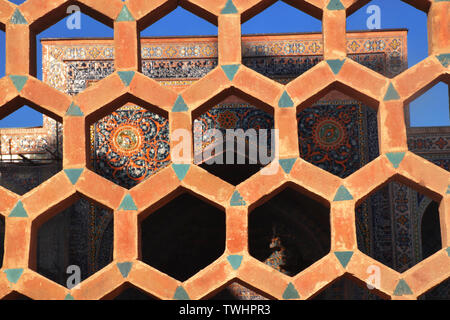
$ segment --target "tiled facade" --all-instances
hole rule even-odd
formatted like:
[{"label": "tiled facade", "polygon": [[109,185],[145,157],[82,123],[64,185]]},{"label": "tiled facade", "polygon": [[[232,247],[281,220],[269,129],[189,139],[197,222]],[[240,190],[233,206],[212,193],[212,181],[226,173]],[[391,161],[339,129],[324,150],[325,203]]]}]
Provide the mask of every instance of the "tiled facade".
[{"label": "tiled facade", "polygon": [[[205,298],[236,280],[278,299],[308,299],[345,273],[366,282],[368,266],[380,267],[381,282],[377,289],[385,296],[395,299],[413,299],[450,277],[448,225],[449,217],[448,129],[408,129],[404,108],[415,93],[431,86],[435,80],[449,82],[448,1],[417,1],[418,8],[429,12],[430,56],[418,65],[406,71],[406,32],[392,31],[345,34],[345,17],[360,4],[354,0],[308,1],[317,11],[323,12],[323,34],[273,36],[263,39],[257,36],[240,38],[240,19],[254,15],[257,1],[190,1],[200,16],[206,11],[219,25],[218,44],[215,38],[190,38],[182,40],[143,39],[141,49],[138,53],[136,25],[141,29],[158,10],[166,10],[162,3],[149,4],[138,1],[80,1],[101,14],[115,27],[115,41],[46,42],[43,55],[44,82],[33,79],[29,56],[23,56],[30,27],[39,28],[44,16],[65,1],[54,1],[47,6],[40,6],[41,1],[30,0],[18,7],[0,0],[0,21],[17,41],[7,43],[7,76],[0,80],[0,105],[10,105],[17,95],[36,104],[63,124],[63,170],[30,192],[20,195],[1,188],[2,211],[6,221],[5,253],[0,280],[0,294],[4,296],[16,291],[35,299],[97,299],[106,297],[127,282],[160,299]],[[228,114],[213,103],[227,91],[236,99],[227,102],[242,111],[242,97],[251,97],[252,103],[268,112],[268,127],[273,126],[280,131],[279,145],[280,159],[273,160],[279,171],[274,175],[256,174],[235,187],[198,167],[190,153],[181,160],[158,159],[165,163],[150,175],[137,174],[139,184],[123,185],[100,177],[91,154],[103,140],[113,144],[107,148],[131,149],[135,144],[114,146],[114,142],[128,136],[130,113],[138,111],[133,105],[122,108],[121,97],[132,96],[147,103],[161,129],[170,133],[180,127],[191,131],[196,119],[219,119],[222,127],[237,125],[238,113]],[[222,256],[197,274],[182,283],[142,262],[139,255],[138,228],[142,216],[169,198],[179,188],[187,189],[223,209],[226,214],[226,249]],[[439,203],[443,249],[413,267],[395,271],[364,254],[356,230],[361,223],[355,211],[371,192],[395,177]],[[252,257],[248,249],[248,213],[286,184],[295,184],[331,208],[331,250],[326,256],[293,277],[280,273]],[[71,291],[35,273],[34,258],[28,254],[36,241],[33,231],[57,212],[59,205],[79,193],[114,211],[114,238],[113,261]],[[333,141],[302,131],[302,117],[316,101],[315,107],[332,108],[325,114],[332,115],[341,104],[348,108],[342,115],[365,114],[349,122],[374,120],[359,127],[366,133],[372,130],[378,137],[367,141],[357,165],[346,162],[354,171],[315,166],[301,146],[320,145],[333,149],[357,138],[358,132],[352,133],[353,126],[340,128],[346,134]],[[97,120],[114,111],[115,120],[126,126],[120,131],[105,131]],[[320,100],[331,87],[362,102],[338,100]],[[316,120],[318,129],[332,122],[319,112]],[[28,143],[28,154],[38,151],[41,145]],[[147,159],[147,163],[154,163],[162,151]],[[167,141],[163,151],[172,148],[175,142]],[[88,145],[88,134],[95,136]],[[137,133],[142,141],[147,134]],[[25,148],[19,143],[13,148]]]}]

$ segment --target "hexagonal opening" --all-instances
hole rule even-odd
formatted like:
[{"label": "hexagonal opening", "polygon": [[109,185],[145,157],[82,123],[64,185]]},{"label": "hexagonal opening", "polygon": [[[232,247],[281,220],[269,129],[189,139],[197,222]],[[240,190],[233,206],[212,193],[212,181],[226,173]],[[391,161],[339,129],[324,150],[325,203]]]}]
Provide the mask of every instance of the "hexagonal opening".
[{"label": "hexagonal opening", "polygon": [[[174,8],[170,8],[171,12],[156,22],[144,18],[145,26],[141,23],[144,27],[140,34],[141,38],[142,54],[142,73],[161,82],[165,85],[173,86],[176,88],[180,88],[201,78],[214,69],[218,65],[217,40],[218,28],[216,27],[217,19],[211,17],[205,12],[205,19],[189,11],[180,6]],[[178,39],[176,43],[170,37],[181,37],[185,39]],[[192,4],[185,4],[188,6]]]},{"label": "hexagonal opening", "polygon": [[4,216],[0,215],[0,268],[1,268],[3,264],[4,248],[5,230],[5,220]]},{"label": "hexagonal opening", "polygon": [[297,113],[299,145],[300,156],[305,160],[339,177],[344,178],[350,175],[374,159],[379,156],[378,133],[377,112],[373,107],[379,106],[371,101],[360,101],[361,97],[350,93],[348,88],[328,89],[328,93],[322,95],[322,97],[306,108]]},{"label": "hexagonal opening", "polygon": [[274,139],[272,139],[274,126],[273,111],[265,106],[260,109],[261,103],[257,102],[250,102],[235,95],[229,96],[205,112],[197,116],[201,111],[195,112],[193,126],[195,163],[212,174],[217,176],[231,184],[237,185],[253,175],[273,160],[274,156]]},{"label": "hexagonal opening", "polygon": [[[77,94],[87,88],[90,82],[97,81],[114,71],[110,66],[114,66],[112,52],[107,50],[100,52],[89,45],[82,44],[71,50],[65,50],[61,43],[52,43],[47,41],[44,49],[40,40],[51,38],[66,38],[70,39],[79,38],[109,37],[113,38],[114,34],[112,21],[108,18],[85,5],[75,1],[63,4],[56,9],[39,19],[30,26],[32,31],[36,36],[36,42],[31,43],[35,45],[36,55],[31,55],[32,69],[30,73],[55,88],[71,95]],[[97,57],[104,56],[104,61],[100,61],[96,64],[86,61],[90,55]],[[89,81],[80,81],[80,75],[88,74],[97,76]],[[60,76],[61,70],[67,70],[64,78]],[[90,42],[102,42],[97,39]],[[47,74],[42,74],[44,69]]]},{"label": "hexagonal opening", "polygon": [[57,214],[53,216],[47,221],[43,222],[44,217],[40,216],[38,221],[34,221],[33,231],[36,236],[36,265],[34,269],[40,274],[65,287],[71,288],[76,285],[77,279],[82,281],[109,264],[113,259],[113,238],[114,226],[113,211],[81,196],[77,196],[66,200]]},{"label": "hexagonal opening", "polygon": [[[62,159],[63,153],[62,134],[63,126],[60,118],[39,107],[39,106],[23,98],[16,98],[11,101],[2,107],[0,126],[1,141],[0,142],[0,185],[20,195],[22,195],[33,189],[59,172],[62,168]],[[45,115],[40,114],[44,111]]]},{"label": "hexagonal opening", "polygon": [[[243,41],[242,46],[242,63],[248,67],[278,82],[285,84],[296,78],[323,60],[323,49],[321,13],[309,8],[308,9],[315,13],[314,17],[294,7],[296,3],[288,4],[282,1],[272,1],[259,6],[262,12],[242,24]],[[269,34],[270,39],[263,39],[252,37],[252,34]],[[261,7],[269,5],[268,9]],[[279,23],[267,23],[269,21]]]},{"label": "hexagonal opening", "polygon": [[[113,299],[111,300],[157,300],[157,299],[130,283],[126,282],[117,290],[115,290],[116,292],[112,295],[115,295]],[[116,295],[115,294],[120,291],[121,292]]]},{"label": "hexagonal opening", "polygon": [[363,201],[358,203],[356,208],[357,240],[359,250],[374,259],[399,272],[404,272],[429,256],[442,249],[439,210],[440,199],[435,195],[431,198],[420,191],[406,185],[407,181],[399,178],[395,178],[373,191]]},{"label": "hexagonal opening", "polygon": [[100,119],[90,126],[90,161],[93,171],[122,187],[130,189],[168,165],[170,161],[170,146],[169,123],[167,113],[156,109],[158,113],[151,111],[155,109],[140,101],[135,101],[130,103],[125,103],[119,108]]},{"label": "hexagonal opening", "polygon": [[450,300],[450,278],[431,288],[429,291],[418,297],[418,300]]},{"label": "hexagonal opening", "polygon": [[143,262],[180,281],[185,281],[216,260],[225,252],[225,211],[199,199],[196,195],[179,190],[167,197],[163,204],[158,205],[156,211],[146,213],[141,217],[140,232],[141,244],[140,249]]},{"label": "hexagonal opening", "polygon": [[388,299],[388,296],[375,289],[369,289],[366,283],[362,281],[346,274],[336,279],[332,283],[328,285],[318,293],[311,298],[313,300],[379,300]]},{"label": "hexagonal opening", "polygon": [[[358,30],[362,32],[370,32],[379,29],[394,29],[394,33],[403,32],[405,37],[399,37],[388,32],[383,36],[376,39],[367,40],[362,37],[353,39],[347,46],[349,57],[354,60],[390,78],[391,78],[428,57],[427,22],[427,14],[400,0],[387,1],[381,0],[372,0],[347,18],[347,31]],[[370,53],[369,58],[362,58],[361,53]]]},{"label": "hexagonal opening", "polygon": [[331,244],[330,217],[330,209],[321,202],[314,200],[303,190],[292,184],[285,184],[275,195],[271,195],[269,200],[252,210],[249,216],[248,230],[249,234],[249,253],[258,260],[289,276],[294,276],[308,267],[329,253]]},{"label": "hexagonal opening", "polygon": [[207,300],[223,300],[232,301],[237,300],[235,301],[242,300],[270,300],[271,298],[270,296],[257,289],[252,287],[238,279],[236,279],[227,285],[216,293],[210,298]]}]

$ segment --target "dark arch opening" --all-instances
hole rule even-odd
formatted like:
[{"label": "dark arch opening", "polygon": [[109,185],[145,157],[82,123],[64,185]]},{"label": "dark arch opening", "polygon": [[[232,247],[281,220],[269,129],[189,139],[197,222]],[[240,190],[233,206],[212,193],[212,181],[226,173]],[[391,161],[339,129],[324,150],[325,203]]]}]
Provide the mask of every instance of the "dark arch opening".
[{"label": "dark arch opening", "polygon": [[329,208],[289,187],[262,205],[253,210],[249,216],[249,252],[255,258],[288,275],[293,276],[308,267],[328,253],[330,249],[331,238]]},{"label": "dark arch opening", "polygon": [[422,260],[427,258],[442,248],[439,213],[439,204],[433,200],[428,206],[425,211],[422,217],[421,229],[422,249]]}]

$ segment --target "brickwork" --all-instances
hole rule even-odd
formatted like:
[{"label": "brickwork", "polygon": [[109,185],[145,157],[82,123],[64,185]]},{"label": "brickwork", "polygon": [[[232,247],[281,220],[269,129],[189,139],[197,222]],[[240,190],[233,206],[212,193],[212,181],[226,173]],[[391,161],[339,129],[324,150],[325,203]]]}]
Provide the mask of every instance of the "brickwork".
[{"label": "brickwork", "polygon": [[[390,79],[347,58],[345,17],[365,4],[367,0],[291,0],[287,2],[323,21],[323,61],[286,85],[271,80],[242,64],[240,24],[258,13],[273,1],[249,0],[185,0],[181,1],[111,0],[83,0],[77,1],[90,15],[114,28],[115,72],[75,96],[66,95],[35,78],[34,52],[30,48],[30,37],[65,16],[65,5],[74,1],[52,0],[29,0],[19,6],[0,0],[0,26],[6,30],[6,76],[0,79],[0,114],[4,116],[20,106],[16,103],[19,97],[30,101],[46,114],[63,123],[63,170],[36,188],[22,196],[0,187],[0,212],[5,218],[4,258],[0,276],[0,298],[19,293],[34,299],[99,299],[113,297],[129,283],[159,299],[200,299],[210,297],[227,285],[237,280],[275,299],[308,299],[342,276],[349,275],[362,281],[367,281],[369,266],[379,266],[381,282],[377,288],[381,295],[395,299],[414,299],[450,277],[450,173],[408,150],[404,111],[405,105],[439,81],[450,83],[449,0],[404,0],[428,13],[429,57],[413,67]],[[275,175],[256,174],[235,187],[193,164],[192,152],[184,155],[183,161],[173,163],[128,191],[91,171],[89,167],[89,126],[130,98],[146,102],[152,109],[168,117],[170,132],[182,128],[191,132],[193,119],[214,104],[217,99],[229,92],[251,100],[258,106],[271,109],[279,135],[279,158],[274,161],[279,170]],[[396,180],[415,188],[439,203],[443,249],[403,273],[397,272],[358,251],[355,224],[355,208],[372,193],[391,180]],[[222,256],[186,281],[180,282],[140,261],[139,223],[150,213],[172,199],[175,190],[187,190],[226,211],[226,246]],[[248,214],[286,185],[293,185],[330,208],[331,250],[324,257],[293,277],[282,274],[254,258],[248,253]],[[343,180],[299,158],[296,112],[308,107],[333,87],[377,109],[380,156]],[[80,194],[114,211],[114,259],[110,264],[70,290],[35,272],[36,230]],[[218,66],[201,79],[179,92],[164,86],[140,73],[138,36],[140,31],[175,8],[179,4],[218,26]]]}]

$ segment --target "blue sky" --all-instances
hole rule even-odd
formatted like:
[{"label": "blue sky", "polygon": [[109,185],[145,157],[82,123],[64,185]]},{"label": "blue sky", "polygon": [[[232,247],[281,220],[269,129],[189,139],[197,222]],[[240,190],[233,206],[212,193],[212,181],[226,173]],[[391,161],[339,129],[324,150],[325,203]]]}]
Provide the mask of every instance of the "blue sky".
[{"label": "blue sky", "polygon": [[[367,5],[353,14],[347,20],[347,30],[367,30],[366,22],[369,16],[366,12],[366,8],[370,5],[378,5],[381,10],[381,28],[409,28],[408,39],[408,53],[409,67],[414,65],[427,57],[427,15],[398,0],[373,0]],[[308,32],[321,31],[321,22],[282,2],[278,2],[242,25],[242,34],[259,33]],[[441,82],[411,104],[411,126],[437,126],[450,125],[448,90],[447,84]],[[190,13],[181,8],[177,9],[142,32],[141,36],[205,35],[217,35],[217,27]],[[83,14],[81,30],[69,30],[66,26],[66,19],[64,19],[38,35],[37,43],[38,79],[42,79],[41,64],[41,49],[40,38],[74,37],[113,37],[113,30]],[[38,126],[42,125],[42,116],[37,112],[29,108],[25,107],[0,121],[0,127]],[[4,76],[5,60],[4,33],[0,31],[0,76]],[[24,0],[10,0],[14,3],[19,4]]]}]

